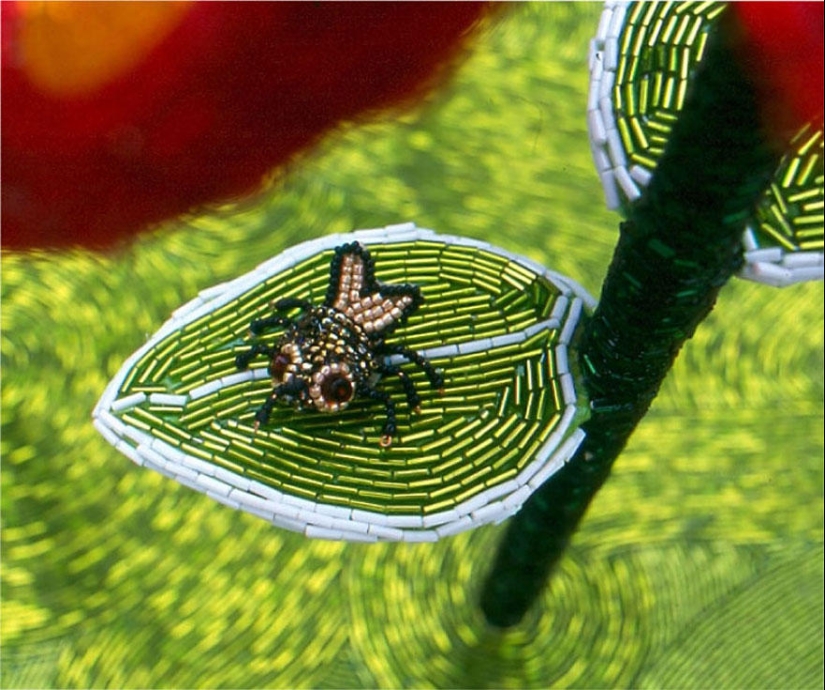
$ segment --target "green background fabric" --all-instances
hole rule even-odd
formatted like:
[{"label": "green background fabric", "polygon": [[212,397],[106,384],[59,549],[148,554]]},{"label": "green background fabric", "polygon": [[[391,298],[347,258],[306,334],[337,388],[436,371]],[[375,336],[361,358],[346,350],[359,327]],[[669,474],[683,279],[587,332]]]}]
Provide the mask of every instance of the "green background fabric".
[{"label": "green background fabric", "polygon": [[486,527],[432,544],[363,545],[310,541],[228,508],[129,462],[92,429],[90,412],[110,377],[175,308],[206,287],[235,277],[299,241],[325,234],[412,220],[425,227],[493,242],[567,274],[597,295],[616,240],[619,217],[605,209],[586,134],[587,42],[597,28],[600,4],[520,5],[486,30],[452,84],[423,108],[338,131],[257,199],[179,221],[117,253],[6,254],[2,262],[2,597],[0,686],[7,687],[822,687],[823,678],[823,284],[806,284],[780,290],[737,280],[724,288],[717,307],[688,345],[590,511],[543,599],[521,625],[503,634],[486,628],[474,601],[504,527]]}]

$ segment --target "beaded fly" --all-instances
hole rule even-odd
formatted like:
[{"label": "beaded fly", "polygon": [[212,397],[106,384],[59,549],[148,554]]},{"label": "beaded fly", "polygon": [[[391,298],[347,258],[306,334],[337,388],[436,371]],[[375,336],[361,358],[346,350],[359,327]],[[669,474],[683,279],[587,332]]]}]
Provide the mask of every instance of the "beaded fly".
[{"label": "beaded fly", "polygon": [[[374,261],[365,247],[354,242],[337,247],[330,265],[330,280],[324,305],[316,306],[304,299],[286,298],[273,303],[272,308],[281,314],[252,321],[250,331],[256,336],[273,327],[286,329],[273,346],[257,343],[235,358],[238,369],[246,369],[253,358],[262,354],[268,357],[273,386],[272,393],[255,415],[255,429],[267,422],[275,405],[280,402],[293,405],[298,409],[311,409],[331,413],[343,410],[357,397],[383,402],[386,417],[381,440],[381,446],[390,446],[397,430],[395,404],[389,394],[376,387],[382,377],[396,375],[402,384],[409,407],[415,411],[420,411],[420,397],[412,380],[400,367],[387,361],[390,355],[399,355],[421,367],[433,387],[441,391],[444,383],[441,374],[419,353],[400,345],[386,343],[385,339],[415,311],[423,299],[418,286],[409,284],[381,284],[374,277]],[[294,318],[282,314],[293,309],[301,309],[300,315]]]}]

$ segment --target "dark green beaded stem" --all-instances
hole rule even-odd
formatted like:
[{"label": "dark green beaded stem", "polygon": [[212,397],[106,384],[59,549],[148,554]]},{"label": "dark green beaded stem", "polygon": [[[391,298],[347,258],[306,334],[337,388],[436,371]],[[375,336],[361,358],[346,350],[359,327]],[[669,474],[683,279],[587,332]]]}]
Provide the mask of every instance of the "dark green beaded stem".
[{"label": "dark green beaded stem", "polygon": [[710,42],[683,110],[647,190],[621,226],[621,233],[596,311],[585,328],[579,350],[579,360],[592,406],[592,417],[584,426],[587,437],[572,460],[531,497],[519,513],[511,520],[481,593],[481,607],[488,622],[500,628],[517,624],[538,597],[592,499],[609,474],[611,466],[650,405],[681,347],[714,306],[719,290],[742,265],[741,235],[780,160],[763,137],[753,87],[741,70],[728,39],[733,35],[730,16],[723,16]]}]

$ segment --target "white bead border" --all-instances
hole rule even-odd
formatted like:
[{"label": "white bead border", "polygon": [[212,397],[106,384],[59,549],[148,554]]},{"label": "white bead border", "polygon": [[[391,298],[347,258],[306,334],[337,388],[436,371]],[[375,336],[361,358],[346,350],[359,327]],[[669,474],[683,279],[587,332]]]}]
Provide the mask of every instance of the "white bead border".
[{"label": "white bead border", "polygon": [[[524,257],[471,238],[445,235],[409,223],[322,237],[294,246],[235,280],[208,288],[172,313],[171,318],[139,350],[130,356],[105,390],[92,415],[94,426],[109,443],[137,464],[163,474],[230,507],[257,515],[278,526],[316,538],[355,541],[432,541],[488,523],[498,523],[517,512],[530,495],[572,457],[585,435],[581,429],[569,429],[577,412],[577,397],[572,376],[567,368],[567,347],[583,309],[595,309],[595,301],[579,284]],[[550,281],[563,293],[549,318],[517,333],[430,349],[422,353],[430,357],[478,351],[525,340],[545,328],[562,328],[556,353],[565,407],[559,427],[546,441],[533,460],[516,478],[486,490],[448,510],[428,515],[392,515],[314,502],[295,497],[190,455],[140,429],[130,426],[114,415],[148,400],[142,392],[117,399],[121,384],[137,362],[168,335],[229,302],[262,281],[318,253],[355,240],[367,245],[424,240],[484,249],[511,260]],[[169,406],[184,406],[189,400],[239,382],[267,376],[264,368],[225,376],[194,389],[185,395],[150,394],[148,401]]]}]

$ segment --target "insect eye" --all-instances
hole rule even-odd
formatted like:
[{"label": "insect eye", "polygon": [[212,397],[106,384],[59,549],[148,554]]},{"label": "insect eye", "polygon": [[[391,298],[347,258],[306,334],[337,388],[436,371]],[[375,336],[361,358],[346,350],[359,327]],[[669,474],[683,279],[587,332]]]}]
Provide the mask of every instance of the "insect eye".
[{"label": "insect eye", "polygon": [[353,386],[351,381],[343,375],[335,375],[324,380],[321,387],[321,391],[324,398],[328,401],[342,403],[349,401],[353,395]]},{"label": "insect eye", "polygon": [[269,368],[269,372],[272,377],[279,380],[283,379],[283,377],[286,371],[286,367],[291,363],[291,358],[287,355],[279,352],[272,360]]}]

